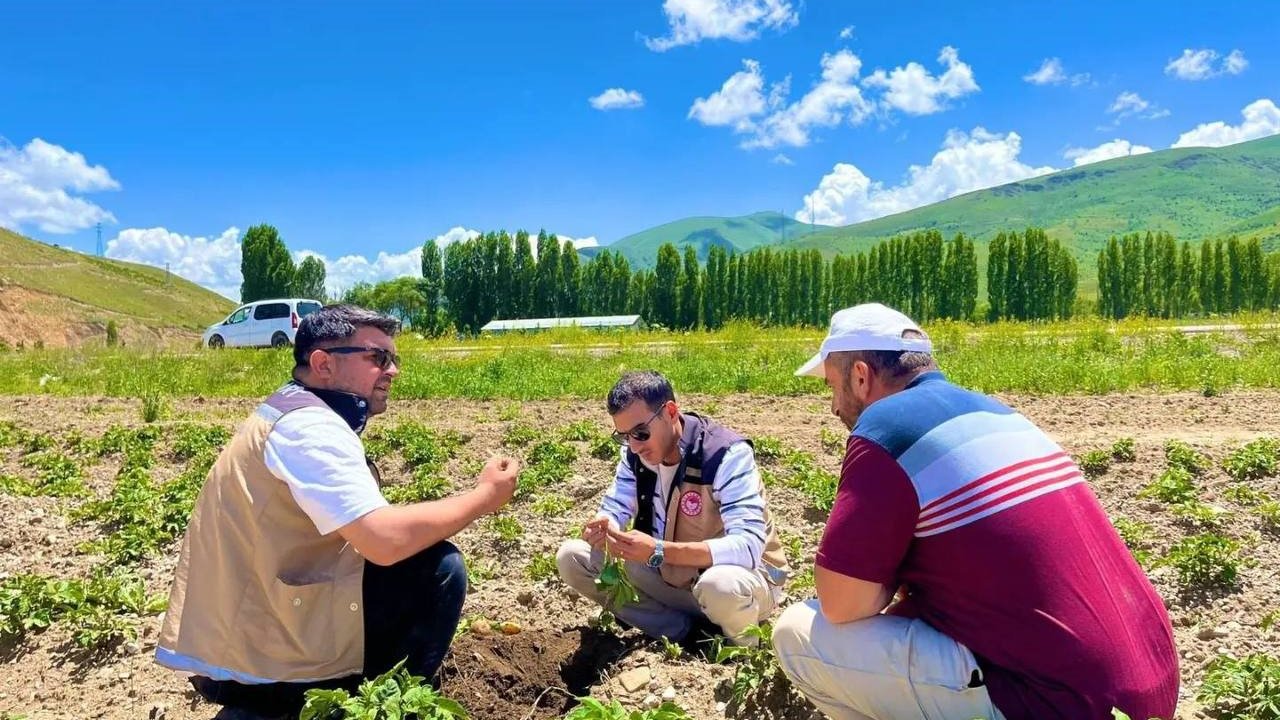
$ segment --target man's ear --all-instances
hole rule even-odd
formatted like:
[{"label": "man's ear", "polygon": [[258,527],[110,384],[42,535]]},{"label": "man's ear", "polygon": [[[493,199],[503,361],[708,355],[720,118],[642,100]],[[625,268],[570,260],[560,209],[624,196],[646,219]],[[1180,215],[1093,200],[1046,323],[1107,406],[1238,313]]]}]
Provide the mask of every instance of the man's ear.
[{"label": "man's ear", "polygon": [[853,375],[852,380],[851,387],[856,396],[861,400],[865,401],[871,390],[871,385],[873,381],[873,371],[866,361],[858,360],[853,363],[851,370]]},{"label": "man's ear", "polygon": [[332,376],[335,370],[334,365],[334,355],[317,349],[310,352],[308,359],[308,366],[312,375],[318,378],[327,379]]}]

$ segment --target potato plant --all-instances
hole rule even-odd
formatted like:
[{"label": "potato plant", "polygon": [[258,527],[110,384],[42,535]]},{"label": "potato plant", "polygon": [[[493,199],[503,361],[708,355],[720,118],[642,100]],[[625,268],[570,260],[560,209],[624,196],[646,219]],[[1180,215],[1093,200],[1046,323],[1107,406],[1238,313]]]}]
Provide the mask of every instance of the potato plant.
[{"label": "potato plant", "polygon": [[1219,587],[1228,588],[1235,586],[1238,580],[1239,572],[1246,562],[1240,555],[1240,542],[1214,533],[1204,533],[1183,538],[1174,544],[1159,564],[1173,567],[1177,574],[1181,585],[1186,589]]},{"label": "potato plant", "polygon": [[735,704],[741,704],[749,694],[755,691],[763,684],[773,679],[780,670],[772,644],[772,629],[769,623],[749,626],[744,632],[745,636],[756,641],[754,646],[724,644],[718,637],[714,648],[714,661],[718,663],[733,661],[737,664],[732,682],[732,699]]},{"label": "potato plant", "polygon": [[1223,460],[1222,467],[1228,476],[1240,483],[1275,475],[1280,464],[1280,440],[1264,437],[1253,441],[1234,451]]},{"label": "potato plant", "polygon": [[641,710],[628,710],[615,700],[608,703],[589,697],[578,698],[578,704],[565,715],[563,720],[690,720],[690,716],[679,706],[671,702],[665,702],[658,707]]},{"label": "potato plant", "polygon": [[549,553],[538,553],[532,557],[526,569],[526,574],[529,579],[534,582],[541,582],[555,579],[558,575],[555,556]]},{"label": "potato plant", "polygon": [[1102,476],[1109,470],[1112,459],[1111,450],[1093,449],[1083,453],[1076,458],[1077,464],[1084,475],[1089,478],[1096,478]]},{"label": "potato plant", "polygon": [[1213,660],[1208,667],[1197,698],[1208,707],[1213,718],[1248,718],[1252,720],[1280,720],[1280,660],[1265,654],[1257,653],[1239,659],[1228,656],[1221,656]]},{"label": "potato plant", "polygon": [[421,677],[412,675],[405,669],[403,661],[389,671],[373,679],[362,682],[354,695],[342,689],[330,690],[314,689],[306,691],[304,704],[299,720],[461,720],[469,717],[466,711],[459,703],[440,694]]},{"label": "potato plant", "polygon": [[616,610],[639,601],[639,594],[627,573],[624,561],[619,558],[607,556],[599,576],[594,581],[596,588],[606,595],[606,608]]}]

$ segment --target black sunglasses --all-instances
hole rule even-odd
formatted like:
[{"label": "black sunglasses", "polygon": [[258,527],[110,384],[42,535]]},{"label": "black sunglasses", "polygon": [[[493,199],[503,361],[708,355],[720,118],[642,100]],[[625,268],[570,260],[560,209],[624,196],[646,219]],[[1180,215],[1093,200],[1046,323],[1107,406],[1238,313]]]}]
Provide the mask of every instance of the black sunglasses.
[{"label": "black sunglasses", "polygon": [[611,435],[612,440],[619,445],[623,445],[627,443],[629,439],[633,439],[638,442],[645,442],[649,440],[651,436],[651,432],[649,426],[666,408],[665,402],[649,419],[628,431],[614,431]]},{"label": "black sunglasses", "polygon": [[316,348],[325,352],[337,354],[371,353],[375,364],[382,370],[386,370],[393,364],[400,368],[401,358],[397,353],[381,348],[375,347],[345,346],[340,347]]}]

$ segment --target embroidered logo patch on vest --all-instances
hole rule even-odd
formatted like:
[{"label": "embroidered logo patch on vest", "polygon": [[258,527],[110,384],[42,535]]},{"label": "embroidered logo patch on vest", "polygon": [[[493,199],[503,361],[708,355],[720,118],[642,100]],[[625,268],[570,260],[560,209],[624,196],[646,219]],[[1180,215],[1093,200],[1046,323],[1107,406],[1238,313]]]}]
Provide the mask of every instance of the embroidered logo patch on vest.
[{"label": "embroidered logo patch on vest", "polygon": [[702,499],[700,493],[696,491],[689,491],[683,494],[680,503],[680,510],[683,515],[690,516],[697,516],[701,514],[702,510]]}]

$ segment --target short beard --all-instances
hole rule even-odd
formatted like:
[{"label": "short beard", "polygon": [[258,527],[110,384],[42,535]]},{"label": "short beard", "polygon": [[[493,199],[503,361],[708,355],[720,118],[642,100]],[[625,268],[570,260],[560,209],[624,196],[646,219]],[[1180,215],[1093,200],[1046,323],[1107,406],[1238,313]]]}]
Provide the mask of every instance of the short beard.
[{"label": "short beard", "polygon": [[852,388],[851,384],[846,376],[842,383],[842,394],[851,408],[840,407],[840,418],[849,430],[852,431],[861,415],[866,409],[866,405],[861,403],[854,394]]}]

